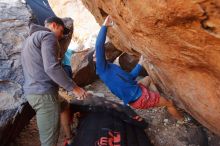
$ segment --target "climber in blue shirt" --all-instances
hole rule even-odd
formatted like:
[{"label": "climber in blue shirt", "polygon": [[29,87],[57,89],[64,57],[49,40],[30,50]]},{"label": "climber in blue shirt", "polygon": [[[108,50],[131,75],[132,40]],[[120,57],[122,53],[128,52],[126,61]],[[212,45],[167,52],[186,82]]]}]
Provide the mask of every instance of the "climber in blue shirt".
[{"label": "climber in blue shirt", "polygon": [[107,32],[107,28],[113,25],[113,23],[110,16],[108,16],[105,20],[101,28],[96,41],[96,47],[95,45],[96,53],[96,72],[99,76],[102,81],[104,82],[111,92],[122,100],[123,100],[124,104],[128,104],[134,108],[139,109],[147,109],[153,107],[166,106],[169,113],[179,120],[183,120],[183,116],[177,111],[173,104],[172,100],[169,100],[155,92],[151,91],[146,87],[142,84],[138,84],[136,80],[135,81],[136,78],[139,74],[142,69],[143,57],[140,58],[139,62],[130,73],[126,72],[120,68],[120,67],[115,64],[110,63],[106,61],[105,54],[105,50],[104,45],[106,37]]}]

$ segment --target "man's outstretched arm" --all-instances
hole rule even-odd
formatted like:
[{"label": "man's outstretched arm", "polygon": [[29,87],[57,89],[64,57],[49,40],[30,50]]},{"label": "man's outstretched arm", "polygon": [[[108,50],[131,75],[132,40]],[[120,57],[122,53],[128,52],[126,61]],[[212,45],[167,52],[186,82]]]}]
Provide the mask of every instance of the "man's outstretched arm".
[{"label": "man's outstretched arm", "polygon": [[143,67],[142,68],[143,62],[143,56],[141,56],[139,61],[137,65],[134,67],[130,73],[132,75],[133,79],[137,79],[136,78],[140,73]]},{"label": "man's outstretched arm", "polygon": [[109,15],[105,20],[103,24],[103,25],[100,30],[97,38],[95,47],[96,51],[96,67],[97,73],[101,73],[104,72],[106,67],[107,63],[105,56],[105,50],[104,46],[106,38],[107,31],[107,27],[111,26],[112,22],[111,18],[110,17]]},{"label": "man's outstretched arm", "polygon": [[73,80],[69,78],[64,71],[57,58],[57,49],[58,47],[56,38],[54,34],[50,33],[48,33],[48,34],[44,36],[41,46],[41,50],[43,62],[44,69],[48,76],[56,83],[68,91],[72,91],[78,98],[79,99],[83,99],[87,96],[85,90],[84,90],[76,85],[75,82],[71,81]]},{"label": "man's outstretched arm", "polygon": [[106,38],[107,28],[106,26],[102,26],[100,30],[97,38],[95,47],[96,51],[96,68],[98,73],[103,72],[105,69],[106,64],[105,51],[104,45]]}]

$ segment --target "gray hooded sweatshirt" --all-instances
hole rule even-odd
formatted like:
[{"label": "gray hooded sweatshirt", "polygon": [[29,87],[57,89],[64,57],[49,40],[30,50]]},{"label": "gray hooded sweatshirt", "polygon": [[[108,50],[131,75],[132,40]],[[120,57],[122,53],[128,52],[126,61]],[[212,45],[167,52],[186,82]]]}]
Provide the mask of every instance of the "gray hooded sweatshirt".
[{"label": "gray hooded sweatshirt", "polygon": [[24,89],[25,94],[40,94],[53,93],[58,92],[58,86],[62,87],[68,91],[70,91],[77,85],[67,76],[58,60],[59,44],[55,35],[55,34],[48,29],[42,26],[31,24],[30,29],[30,36],[28,36],[23,45],[23,49],[21,55],[21,60],[25,78]]}]

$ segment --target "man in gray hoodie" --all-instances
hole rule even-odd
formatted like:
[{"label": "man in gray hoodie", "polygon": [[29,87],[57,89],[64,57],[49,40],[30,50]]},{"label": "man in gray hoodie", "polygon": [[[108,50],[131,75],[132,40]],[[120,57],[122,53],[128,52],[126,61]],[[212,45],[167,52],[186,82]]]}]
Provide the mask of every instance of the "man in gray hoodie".
[{"label": "man in gray hoodie", "polygon": [[[51,146],[56,145],[58,139],[59,133],[60,109],[60,104],[58,100],[58,91],[59,85],[68,91],[72,91],[78,99],[82,99],[86,98],[87,94],[84,89],[79,87],[68,77],[64,71],[58,58],[60,50],[60,47],[58,41],[62,38],[65,27],[63,22],[60,18],[56,17],[51,17],[45,20],[45,27],[33,24],[30,25],[30,34],[24,43],[23,48],[21,55],[21,59],[24,73],[25,80],[24,87],[24,91],[27,99],[29,103],[36,112],[37,123],[39,130],[41,145],[44,146]],[[67,126],[69,126],[67,115],[64,110],[61,114],[61,124],[64,125],[64,129],[66,133],[67,139],[69,145],[71,142],[71,134]]]}]

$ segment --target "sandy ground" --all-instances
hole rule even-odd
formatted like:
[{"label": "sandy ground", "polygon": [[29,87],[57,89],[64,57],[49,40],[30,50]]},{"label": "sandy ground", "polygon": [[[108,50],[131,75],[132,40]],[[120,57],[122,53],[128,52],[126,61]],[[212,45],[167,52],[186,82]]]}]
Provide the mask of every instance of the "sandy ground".
[{"label": "sandy ground", "polygon": [[[193,123],[187,123],[183,125],[179,125],[167,112],[164,108],[155,108],[147,110],[136,110],[136,112],[144,118],[149,124],[148,128],[145,130],[151,141],[156,146],[216,146],[220,146],[220,137],[218,137],[209,132],[209,131],[205,133],[205,140],[207,137],[208,144],[200,144],[198,145],[198,141],[205,141],[204,138],[200,135],[200,131],[197,130],[199,126]],[[17,138],[10,146],[40,146],[38,131],[36,123],[36,118],[34,117],[30,122],[30,123],[21,133]],[[97,81],[92,84],[85,87],[86,89],[104,96],[104,98],[107,98],[116,102],[123,103],[111,93],[101,81]],[[61,128],[58,146],[63,146],[64,138],[64,134]],[[199,133],[194,134],[195,131]],[[207,130],[202,130],[203,132]],[[199,143],[205,143],[201,142]]]}]

